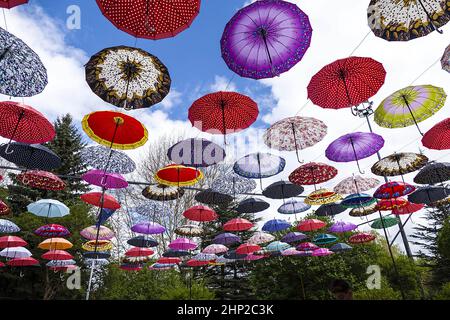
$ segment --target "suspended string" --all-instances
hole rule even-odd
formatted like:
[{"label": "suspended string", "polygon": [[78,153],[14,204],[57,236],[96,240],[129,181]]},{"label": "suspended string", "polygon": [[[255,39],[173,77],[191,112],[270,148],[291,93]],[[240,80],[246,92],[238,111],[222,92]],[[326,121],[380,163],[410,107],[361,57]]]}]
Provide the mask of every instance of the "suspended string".
[{"label": "suspended string", "polygon": [[349,57],[351,57],[357,49],[359,49],[360,46],[364,43],[366,39],[372,31],[370,29],[368,32],[359,43],[350,54]]},{"label": "suspended string", "polygon": [[435,61],[429,66],[416,78],[408,85],[411,85],[417,81],[419,79],[428,71],[437,63],[439,62],[441,58],[439,58]]},{"label": "suspended string", "polygon": [[6,16],[5,10],[3,7],[2,12],[3,10],[3,15],[5,26],[5,30],[8,31],[8,28]]}]

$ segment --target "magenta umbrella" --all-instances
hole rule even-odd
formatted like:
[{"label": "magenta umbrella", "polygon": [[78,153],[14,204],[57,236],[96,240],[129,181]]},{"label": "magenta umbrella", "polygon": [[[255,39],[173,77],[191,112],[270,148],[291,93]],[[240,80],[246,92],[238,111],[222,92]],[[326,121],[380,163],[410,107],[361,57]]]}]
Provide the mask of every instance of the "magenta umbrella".
[{"label": "magenta umbrella", "polygon": [[337,222],[336,222],[328,229],[330,232],[339,233],[347,232],[355,230],[357,227],[358,226],[352,223],[348,223],[343,221],[339,221]]},{"label": "magenta umbrella", "polygon": [[174,240],[169,244],[169,248],[173,249],[174,250],[192,250],[196,249],[198,245],[193,241],[187,238],[178,238]]},{"label": "magenta umbrella", "polygon": [[327,256],[332,254],[335,252],[328,250],[330,249],[324,248],[321,248],[317,249],[312,252],[312,256]]},{"label": "magenta umbrella", "polygon": [[347,162],[356,161],[361,174],[363,174],[359,165],[358,159],[359,160],[369,157],[379,151],[384,145],[384,140],[381,136],[374,133],[354,132],[340,137],[331,143],[327,148],[325,152],[327,159],[337,162]]},{"label": "magenta umbrella", "polygon": [[107,189],[120,189],[128,187],[128,183],[122,175],[115,173],[110,173],[103,170],[94,169],[87,172],[87,173],[83,174],[82,179],[92,185],[103,187]]}]

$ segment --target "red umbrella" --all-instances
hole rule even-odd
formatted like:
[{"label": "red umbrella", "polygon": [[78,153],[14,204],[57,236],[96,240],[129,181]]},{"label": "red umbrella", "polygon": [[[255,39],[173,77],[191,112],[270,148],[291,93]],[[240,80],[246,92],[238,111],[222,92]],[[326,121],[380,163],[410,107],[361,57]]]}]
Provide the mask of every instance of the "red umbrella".
[{"label": "red umbrella", "polygon": [[324,222],[320,220],[316,219],[308,219],[300,222],[297,226],[297,230],[302,231],[312,231],[320,229],[326,226],[327,224]]},{"label": "red umbrella", "polygon": [[63,190],[66,186],[64,182],[60,178],[54,174],[50,172],[42,171],[27,171],[17,175],[16,178],[18,181],[30,187],[39,189],[56,191]]},{"label": "red umbrella", "polygon": [[5,248],[14,247],[22,247],[28,245],[28,244],[26,241],[19,237],[15,236],[2,236],[4,237],[0,237],[0,247],[1,249]]},{"label": "red umbrella", "polygon": [[376,236],[368,233],[358,233],[356,234],[355,234],[350,237],[349,238],[349,243],[355,244],[366,243],[375,240]]},{"label": "red umbrella", "polygon": [[183,216],[190,220],[194,221],[203,222],[209,222],[218,219],[218,216],[216,212],[210,208],[206,206],[198,205],[199,206],[194,206],[186,210],[183,214]]},{"label": "red umbrella", "polygon": [[176,187],[185,186],[189,186],[194,184],[204,178],[203,173],[199,170],[194,168],[188,167],[181,165],[172,164],[158,170],[154,177],[158,183],[170,186],[178,186]]},{"label": "red umbrella", "polygon": [[385,199],[379,200],[376,206],[376,210],[382,211],[386,211],[395,210],[395,209],[404,207],[408,205],[408,201],[406,199],[402,198],[395,198],[391,199]]},{"label": "red umbrella", "polygon": [[28,3],[28,0],[0,0],[0,8],[5,8],[10,9],[16,6],[17,6]]},{"label": "red umbrella", "polygon": [[154,251],[148,248],[136,247],[129,249],[125,254],[126,256],[131,257],[145,257],[150,256],[154,254]]},{"label": "red umbrella", "polygon": [[48,267],[49,270],[56,271],[64,271],[64,272],[72,270],[76,270],[77,268],[77,266],[75,265],[68,265],[64,266],[52,266]]},{"label": "red umbrella", "polygon": [[10,213],[10,209],[6,203],[4,203],[1,199],[0,202],[0,216],[5,216],[9,214]]},{"label": "red umbrella", "polygon": [[424,208],[424,204],[418,204],[407,201],[407,203],[405,206],[401,207],[397,207],[392,210],[392,213],[396,215],[411,214],[420,210]]},{"label": "red umbrella", "polygon": [[112,196],[107,194],[103,194],[102,192],[92,192],[88,193],[82,194],[80,198],[85,202],[92,205],[106,209],[110,209],[115,210],[119,209],[121,207],[118,201]]},{"label": "red umbrella", "polygon": [[191,259],[190,260],[186,262],[186,265],[190,267],[199,267],[209,265],[209,261],[202,261]]},{"label": "red umbrella", "polygon": [[253,227],[253,223],[245,219],[240,218],[236,218],[231,220],[230,220],[223,225],[223,229],[226,231],[236,232],[237,231],[243,231],[248,230]]},{"label": "red umbrella", "polygon": [[289,176],[289,181],[295,184],[302,185],[315,185],[332,179],[338,174],[338,170],[332,166],[325,164],[312,162],[302,165],[293,171]]},{"label": "red umbrella", "polygon": [[157,260],[157,263],[162,264],[177,264],[181,263],[181,259],[178,257],[162,257]]},{"label": "red umbrella", "polygon": [[5,267],[6,265],[2,262],[0,260],[0,267]]},{"label": "red umbrella", "polygon": [[401,182],[391,181],[393,182],[388,182],[382,185],[375,191],[374,196],[375,198],[382,199],[388,199],[401,197],[409,194],[415,191],[416,189],[414,186],[407,183]]},{"label": "red umbrella", "polygon": [[188,112],[188,116],[193,126],[202,131],[212,134],[221,134],[225,135],[231,133],[235,133],[247,128],[256,121],[259,111],[257,104],[250,98],[244,95],[234,92],[221,92],[223,91],[209,94],[202,97],[193,103]]},{"label": "red umbrella", "polygon": [[16,267],[21,267],[30,266],[39,265],[39,261],[31,257],[26,257],[28,258],[17,258],[7,261],[7,265],[9,266]]},{"label": "red umbrella", "polygon": [[262,249],[261,248],[259,245],[254,244],[244,243],[245,244],[241,244],[236,250],[236,253],[239,254],[251,254]]},{"label": "red umbrella", "polygon": [[450,118],[447,118],[433,126],[431,129],[426,132],[422,138],[422,144],[429,149],[442,150],[446,149],[450,149]]},{"label": "red umbrella", "polygon": [[41,257],[44,259],[49,260],[69,260],[73,259],[73,256],[69,253],[67,251],[61,250],[50,250],[42,255]]},{"label": "red umbrella", "polygon": [[135,37],[156,40],[175,36],[189,27],[199,13],[201,0],[136,0],[132,1],[128,0],[97,0],[97,4],[104,15],[109,20],[119,29]]},{"label": "red umbrella", "polygon": [[382,64],[370,58],[360,57],[351,57],[338,60],[324,67],[316,74],[312,78],[308,86],[308,98],[315,104],[323,108],[339,109],[358,105],[366,101],[371,97],[376,94],[385,81],[386,72]]}]

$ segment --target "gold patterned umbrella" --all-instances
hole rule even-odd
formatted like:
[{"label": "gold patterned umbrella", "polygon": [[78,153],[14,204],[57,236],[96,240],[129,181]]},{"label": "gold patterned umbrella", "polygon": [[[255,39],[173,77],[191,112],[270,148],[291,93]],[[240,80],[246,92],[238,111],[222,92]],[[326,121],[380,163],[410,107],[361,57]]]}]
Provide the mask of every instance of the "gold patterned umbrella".
[{"label": "gold patterned umbrella", "polygon": [[333,203],[342,199],[342,196],[334,192],[327,189],[322,188],[313,192],[308,195],[304,202],[307,204],[312,205],[322,205],[326,204]]},{"label": "gold patterned umbrella", "polygon": [[106,240],[92,240],[87,242],[82,245],[82,249],[86,250],[87,251],[107,251],[112,249],[112,244],[110,241]]},{"label": "gold patterned umbrella", "polygon": [[381,176],[392,176],[403,175],[420,169],[427,164],[429,159],[425,155],[414,153],[409,152],[407,153],[395,153],[388,156],[378,161],[372,166],[371,171],[375,174]]}]

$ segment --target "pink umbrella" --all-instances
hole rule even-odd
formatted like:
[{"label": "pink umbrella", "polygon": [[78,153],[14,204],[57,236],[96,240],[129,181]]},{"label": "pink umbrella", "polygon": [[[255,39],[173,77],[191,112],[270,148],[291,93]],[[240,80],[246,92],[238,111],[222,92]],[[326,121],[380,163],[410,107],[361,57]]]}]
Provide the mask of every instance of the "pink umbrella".
[{"label": "pink umbrella", "polygon": [[192,250],[196,248],[197,248],[198,245],[193,241],[187,238],[179,238],[174,240],[169,244],[169,248],[173,249],[174,250]]},{"label": "pink umbrella", "polygon": [[254,261],[259,260],[265,258],[265,256],[263,255],[248,254],[243,260],[250,261]]},{"label": "pink umbrella", "polygon": [[282,256],[291,256],[300,255],[301,253],[301,252],[294,248],[289,248],[281,252]]},{"label": "pink umbrella", "polygon": [[122,175],[115,173],[108,173],[103,170],[99,170],[95,169],[83,174],[82,179],[92,185],[103,187],[107,189],[120,189],[128,187],[128,183]]},{"label": "pink umbrella", "polygon": [[297,250],[302,251],[312,251],[318,249],[319,247],[313,243],[309,242],[303,242],[305,243],[301,243],[297,246]]},{"label": "pink umbrella", "polygon": [[320,229],[326,226],[326,223],[320,220],[316,219],[308,219],[299,223],[297,227],[297,230],[302,231],[312,231]]},{"label": "pink umbrella", "polygon": [[218,254],[226,252],[229,250],[225,245],[219,244],[211,244],[202,250],[202,253],[211,254]]},{"label": "pink umbrella", "polygon": [[317,249],[312,252],[312,256],[327,256],[332,254],[335,252],[328,250],[330,249],[324,248],[321,248]]}]

